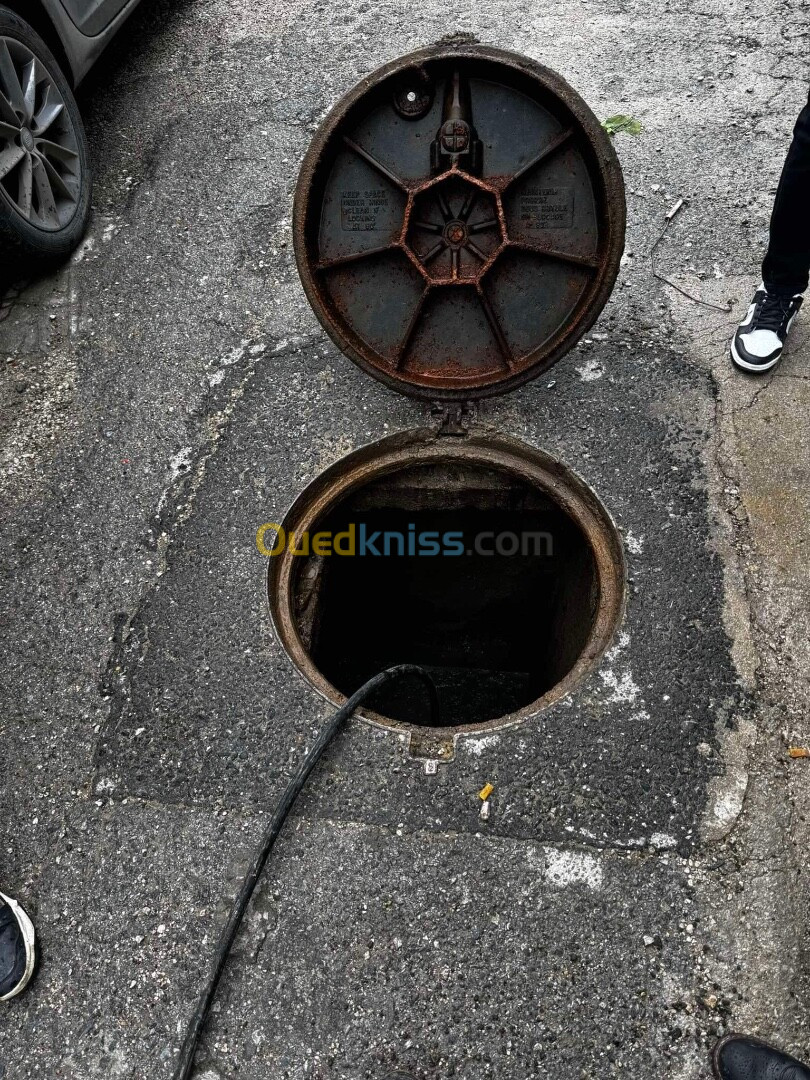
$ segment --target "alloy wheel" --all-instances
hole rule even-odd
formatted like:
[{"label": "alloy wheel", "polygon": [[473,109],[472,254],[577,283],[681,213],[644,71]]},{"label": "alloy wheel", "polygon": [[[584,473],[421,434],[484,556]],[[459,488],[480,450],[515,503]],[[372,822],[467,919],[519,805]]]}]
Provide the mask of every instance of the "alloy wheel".
[{"label": "alloy wheel", "polygon": [[8,36],[0,38],[0,194],[24,220],[33,226],[46,231],[57,231],[69,224],[76,211],[81,191],[81,168],[76,134],[63,96],[51,74],[40,59],[22,42]]}]

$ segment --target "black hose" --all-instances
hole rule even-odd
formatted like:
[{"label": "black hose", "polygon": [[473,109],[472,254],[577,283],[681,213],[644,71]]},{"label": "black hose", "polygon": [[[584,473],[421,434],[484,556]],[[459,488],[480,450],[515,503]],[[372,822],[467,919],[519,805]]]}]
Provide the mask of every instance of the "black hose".
[{"label": "black hose", "polygon": [[417,665],[403,664],[389,668],[368,681],[349,698],[324,727],[288,785],[265,831],[250,868],[232,908],[228,921],[219,941],[210,978],[189,1023],[173,1080],[190,1080],[198,1044],[223,971],[244,915],[273,846],[290,811],[311,772],[333,739],[346,721],[367,698],[387,682],[405,675],[416,676],[423,681],[428,691],[432,727],[438,726],[439,706],[435,684],[429,674]]}]

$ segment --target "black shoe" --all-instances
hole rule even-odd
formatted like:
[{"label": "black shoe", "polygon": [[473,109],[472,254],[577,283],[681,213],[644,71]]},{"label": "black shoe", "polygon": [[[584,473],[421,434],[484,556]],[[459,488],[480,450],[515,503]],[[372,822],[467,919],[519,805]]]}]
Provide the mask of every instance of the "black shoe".
[{"label": "black shoe", "polygon": [[773,368],[779,361],[791,326],[802,304],[803,297],[800,293],[792,297],[771,296],[761,284],[755,294],[745,319],[739,326],[731,343],[731,355],[736,366],[748,372],[762,373]]},{"label": "black shoe", "polygon": [[736,1035],[731,1035],[722,1039],[716,1044],[713,1054],[713,1071],[718,1080],[810,1080],[810,1069],[788,1055],[753,1037]]},{"label": "black shoe", "polygon": [[29,917],[16,901],[0,892],[0,1002],[7,1001],[22,992],[30,981],[34,973],[36,961],[36,944],[34,927]]}]

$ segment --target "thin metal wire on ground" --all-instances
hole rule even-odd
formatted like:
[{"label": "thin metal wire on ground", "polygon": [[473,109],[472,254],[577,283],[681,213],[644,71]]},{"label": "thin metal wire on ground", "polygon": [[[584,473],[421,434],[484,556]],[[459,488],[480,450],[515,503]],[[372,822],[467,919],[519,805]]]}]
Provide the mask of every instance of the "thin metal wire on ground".
[{"label": "thin metal wire on ground", "polygon": [[667,213],[664,226],[650,250],[650,261],[653,277],[669,286],[682,295],[698,305],[727,314],[731,313],[733,309],[730,303],[723,306],[703,299],[694,295],[673,281],[658,270],[655,260],[655,254],[657,249],[667,233],[670,225],[679,211],[686,205],[685,200],[681,199]]}]

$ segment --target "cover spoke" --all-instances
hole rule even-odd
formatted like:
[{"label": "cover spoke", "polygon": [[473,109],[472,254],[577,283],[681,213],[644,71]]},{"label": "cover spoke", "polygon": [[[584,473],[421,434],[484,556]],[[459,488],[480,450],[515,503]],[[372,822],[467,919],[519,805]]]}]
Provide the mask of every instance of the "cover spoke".
[{"label": "cover spoke", "polygon": [[478,233],[497,227],[499,223],[496,218],[490,218],[488,219],[469,226],[469,231],[472,235]]},{"label": "cover spoke", "polygon": [[411,226],[436,234],[441,234],[443,231],[443,226],[422,220],[414,220]]},{"label": "cover spoke", "polygon": [[471,188],[466,197],[459,214],[459,219],[466,222],[474,206],[478,196],[478,190],[475,188]]},{"label": "cover spoke", "polygon": [[444,193],[443,189],[440,187],[436,189],[437,202],[446,221],[452,220],[453,216],[452,211]]},{"label": "cover spoke", "polygon": [[396,368],[399,369],[405,361],[414,333],[419,322],[426,299],[431,288],[428,286],[421,295],[418,301],[412,317],[402,341],[397,350],[395,361]]},{"label": "cover spoke", "polygon": [[318,264],[317,269],[321,271],[348,264],[355,262],[393,250],[396,245],[390,244],[374,247],[363,251],[321,260]]},{"label": "cover spoke", "polygon": [[517,180],[549,158],[568,143],[574,133],[573,128],[567,128],[562,131],[536,155],[510,177],[503,190],[514,184]]},{"label": "cover spoke", "polygon": [[347,136],[343,136],[343,141],[346,146],[368,163],[368,164],[401,190],[406,191],[408,190],[407,186],[401,178],[397,176],[380,161]]},{"label": "cover spoke", "polygon": [[491,304],[482,287],[479,285],[476,291],[485,314],[496,340],[506,365],[511,368],[514,364],[514,356],[507,340],[500,322]]},{"label": "cover spoke", "polygon": [[446,242],[442,239],[436,244],[424,255],[420,257],[421,264],[425,265],[439,254],[446,246]]},{"label": "cover spoke", "polygon": [[590,271],[595,271],[599,269],[600,264],[596,257],[581,256],[540,245],[535,245],[513,240],[509,242],[510,247],[533,254],[568,263]]}]

